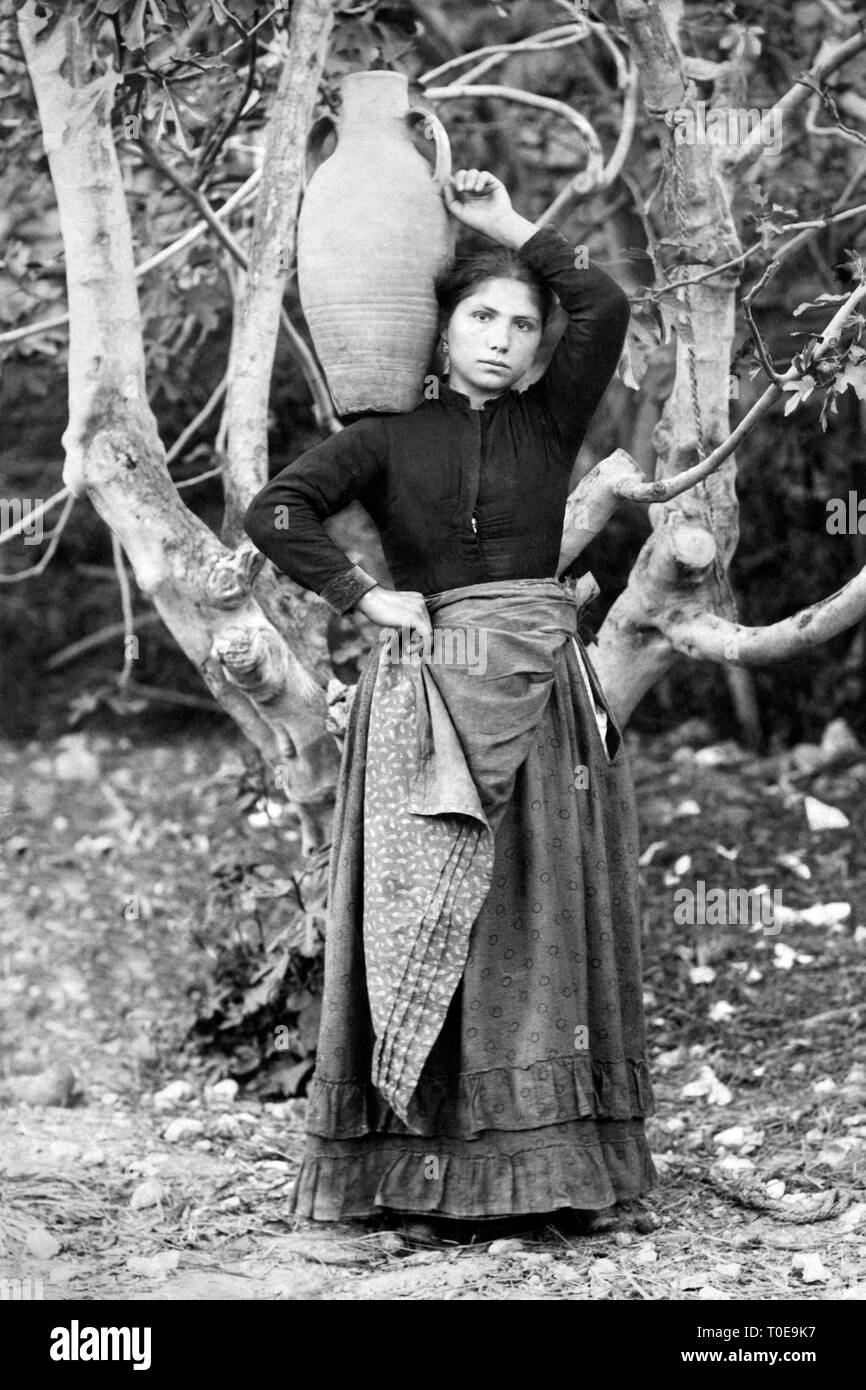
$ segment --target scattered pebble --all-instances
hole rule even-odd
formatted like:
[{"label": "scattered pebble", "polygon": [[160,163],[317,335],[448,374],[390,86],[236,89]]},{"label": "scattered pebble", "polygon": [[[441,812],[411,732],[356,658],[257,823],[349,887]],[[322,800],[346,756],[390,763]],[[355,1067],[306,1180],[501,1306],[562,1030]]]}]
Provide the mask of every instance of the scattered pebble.
[{"label": "scattered pebble", "polygon": [[193,1088],[189,1082],[182,1080],[177,1080],[170,1083],[153,1095],[153,1105],[156,1110],[163,1111],[170,1109],[181,1103],[190,1099],[194,1095]]},{"label": "scattered pebble", "polygon": [[724,1148],[737,1149],[744,1153],[752,1152],[763,1144],[765,1135],[764,1131],[750,1125],[736,1125],[716,1133],[713,1137],[713,1143]]},{"label": "scattered pebble", "polygon": [[659,1218],[654,1212],[643,1212],[636,1216],[634,1220],[634,1230],[639,1234],[645,1235],[651,1233],[659,1228],[661,1223]]},{"label": "scattered pebble", "polygon": [[384,1231],[379,1233],[378,1242],[381,1249],[388,1254],[397,1255],[403,1252],[406,1248],[402,1239],[398,1232],[394,1231]]},{"label": "scattered pebble", "polygon": [[237,1081],[230,1078],[226,1078],[209,1087],[206,1093],[209,1099],[220,1102],[233,1102],[237,1097],[239,1090],[239,1085]]},{"label": "scattered pebble", "polygon": [[706,1099],[708,1104],[723,1106],[730,1104],[733,1098],[731,1090],[719,1080],[712,1068],[705,1063],[701,1067],[697,1078],[687,1084],[682,1088],[681,1095],[683,1099],[700,1098]]},{"label": "scattered pebble", "polygon": [[488,1254],[492,1257],[496,1258],[509,1256],[524,1251],[524,1245],[521,1240],[513,1238],[494,1240],[488,1248]]},{"label": "scattered pebble", "polygon": [[735,1176],[754,1171],[755,1165],[749,1158],[732,1154],[726,1154],[712,1166],[726,1176]]},{"label": "scattered pebble", "polygon": [[74,1072],[68,1065],[57,1065],[49,1067],[36,1075],[11,1076],[0,1084],[0,1095],[11,1101],[25,1104],[35,1108],[55,1107],[70,1107],[77,1085]]},{"label": "scattered pebble", "polygon": [[811,796],[805,796],[804,803],[807,819],[810,830],[819,831],[847,828],[850,824],[848,817],[837,808],[826,804]]},{"label": "scattered pebble", "polygon": [[201,1135],[204,1128],[203,1123],[197,1119],[185,1118],[179,1118],[170,1122],[165,1131],[163,1136],[166,1142],[174,1143]]},{"label": "scattered pebble", "polygon": [[150,1178],[140,1183],[134,1190],[130,1199],[130,1207],[134,1210],[141,1210],[160,1205],[166,1194],[164,1186],[158,1179]]},{"label": "scattered pebble", "polygon": [[794,1256],[791,1267],[792,1271],[799,1271],[802,1281],[807,1284],[828,1282],[830,1274],[824,1265],[818,1252],[813,1251],[799,1252]]},{"label": "scattered pebble", "polygon": [[169,1273],[178,1268],[180,1261],[179,1251],[167,1250],[150,1257],[133,1256],[128,1258],[126,1264],[127,1268],[131,1273],[152,1279],[163,1279]]},{"label": "scattered pebble", "polygon": [[658,1261],[658,1253],[654,1246],[650,1245],[643,1245],[637,1252],[635,1256],[635,1263],[641,1266],[653,1264]]},{"label": "scattered pebble", "polygon": [[33,1226],[28,1231],[26,1237],[26,1246],[31,1255],[40,1260],[47,1260],[52,1258],[60,1252],[61,1246],[54,1236],[45,1228],[41,1226]]}]

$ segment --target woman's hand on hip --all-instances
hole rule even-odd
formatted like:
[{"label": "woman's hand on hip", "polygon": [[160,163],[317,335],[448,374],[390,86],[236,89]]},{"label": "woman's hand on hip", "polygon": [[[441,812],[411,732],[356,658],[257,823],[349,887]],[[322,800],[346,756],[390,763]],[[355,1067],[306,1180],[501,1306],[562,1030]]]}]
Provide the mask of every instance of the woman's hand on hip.
[{"label": "woman's hand on hip", "polygon": [[391,590],[377,586],[363,595],[355,606],[371,621],[385,627],[407,628],[412,629],[432,642],[432,622],[423,596],[420,592]]},{"label": "woman's hand on hip", "polygon": [[516,212],[504,184],[488,171],[460,169],[456,171],[443,187],[443,197],[449,211],[458,221],[502,244],[516,249],[537,230],[535,226]]}]

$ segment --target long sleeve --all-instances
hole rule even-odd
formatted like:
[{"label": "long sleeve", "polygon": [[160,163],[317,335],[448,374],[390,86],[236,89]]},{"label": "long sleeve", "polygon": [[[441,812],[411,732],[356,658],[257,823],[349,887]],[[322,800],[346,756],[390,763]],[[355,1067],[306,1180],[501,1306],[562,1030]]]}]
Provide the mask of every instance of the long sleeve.
[{"label": "long sleeve", "polygon": [[350,560],[329,537],[321,522],[359,497],[384,474],[387,464],[387,442],[382,419],[371,417],[357,421],[306,452],[275,476],[254,498],[245,512],[244,529],[259,549],[281,570],[301,585],[316,592],[341,614],[349,609],[378,582]]},{"label": "long sleeve", "polygon": [[630,315],[629,298],[617,283],[596,265],[576,269],[576,248],[555,227],[541,227],[520,249],[518,255],[552,287],[569,319],[543,377],[527,390],[540,400],[559,432],[570,466],[615,370],[626,336]]}]

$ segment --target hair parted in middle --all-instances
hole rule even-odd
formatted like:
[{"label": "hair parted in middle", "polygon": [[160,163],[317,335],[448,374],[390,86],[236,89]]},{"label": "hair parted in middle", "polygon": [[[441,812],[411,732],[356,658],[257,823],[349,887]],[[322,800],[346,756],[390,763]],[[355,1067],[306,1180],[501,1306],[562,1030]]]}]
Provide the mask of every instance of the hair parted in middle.
[{"label": "hair parted in middle", "polygon": [[538,275],[510,248],[498,246],[462,252],[452,263],[437,275],[434,288],[440,311],[440,328],[445,329],[456,306],[474,292],[479,285],[492,279],[512,279],[526,284],[533,296],[544,328],[553,313],[557,298],[544,280]]}]

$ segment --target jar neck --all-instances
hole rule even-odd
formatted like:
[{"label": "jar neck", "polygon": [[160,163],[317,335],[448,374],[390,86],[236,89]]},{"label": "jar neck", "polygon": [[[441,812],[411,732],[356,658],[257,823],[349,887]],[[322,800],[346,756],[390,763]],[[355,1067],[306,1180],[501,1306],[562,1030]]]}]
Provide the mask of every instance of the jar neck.
[{"label": "jar neck", "polygon": [[402,119],[408,111],[408,80],[403,73],[353,73],[343,80],[341,119],[349,127],[359,121],[366,123]]}]

